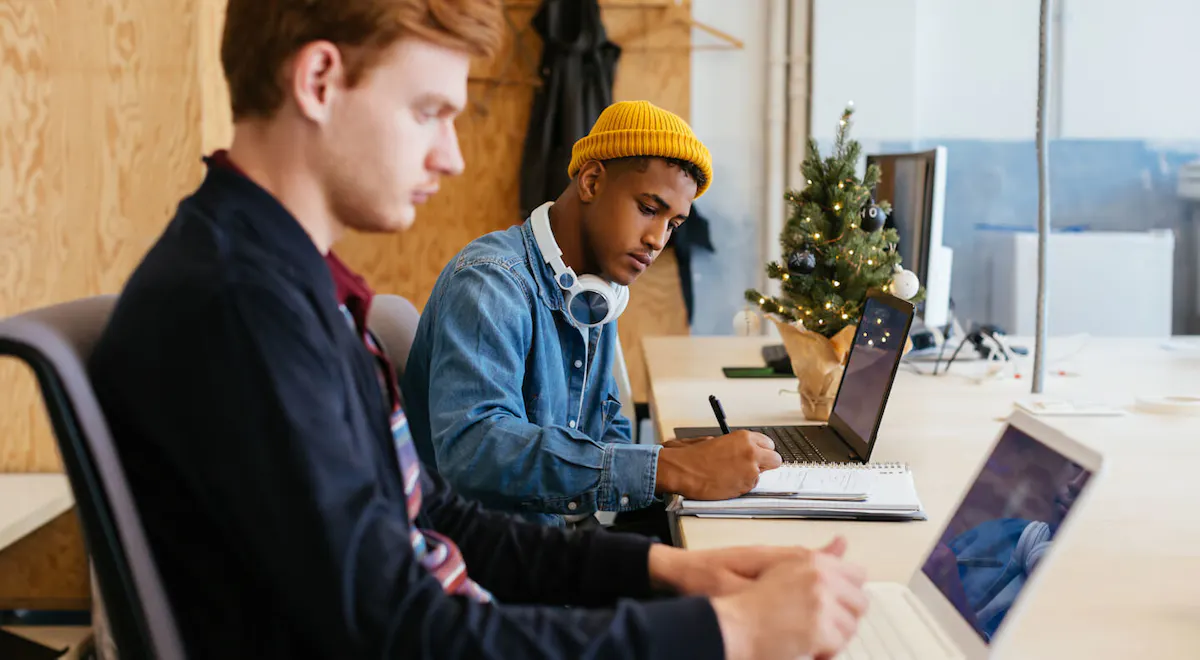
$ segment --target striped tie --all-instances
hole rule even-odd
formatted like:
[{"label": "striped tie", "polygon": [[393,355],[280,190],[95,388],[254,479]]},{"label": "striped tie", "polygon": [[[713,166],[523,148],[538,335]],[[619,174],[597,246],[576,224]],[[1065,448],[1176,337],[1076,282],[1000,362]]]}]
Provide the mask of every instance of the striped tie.
[{"label": "striped tie", "polygon": [[[399,389],[390,363],[369,332],[361,332],[361,336],[367,348],[375,358],[381,385],[388,395],[392,407],[390,426],[407,502],[407,514],[411,531],[410,541],[421,565],[437,578],[447,593],[464,596],[480,602],[492,602],[493,596],[468,577],[464,560],[457,546],[449,539],[434,531],[418,529],[416,519],[421,507],[422,491],[420,482],[421,466],[413,444],[407,420],[400,403]],[[349,309],[341,304],[341,310],[356,333],[360,332]]]}]

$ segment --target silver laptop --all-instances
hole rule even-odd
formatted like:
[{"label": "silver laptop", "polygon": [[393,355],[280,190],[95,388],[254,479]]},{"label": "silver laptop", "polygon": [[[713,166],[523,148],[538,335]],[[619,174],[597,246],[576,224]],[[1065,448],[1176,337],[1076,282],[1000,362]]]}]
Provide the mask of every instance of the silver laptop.
[{"label": "silver laptop", "polygon": [[1023,412],[1015,412],[992,446],[991,451],[919,569],[905,585],[897,583],[868,583],[870,608],[860,624],[858,633],[838,659],[910,658],[916,660],[987,658],[1013,625],[1037,584],[1037,578],[1047,570],[1055,539],[1066,530],[1066,521],[1078,510],[1100,471],[1101,456]]}]

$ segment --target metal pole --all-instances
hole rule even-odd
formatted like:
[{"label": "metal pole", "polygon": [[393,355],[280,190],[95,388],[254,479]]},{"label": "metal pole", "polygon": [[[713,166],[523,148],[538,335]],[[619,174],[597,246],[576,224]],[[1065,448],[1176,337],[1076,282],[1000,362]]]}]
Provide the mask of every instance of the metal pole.
[{"label": "metal pole", "polygon": [[1032,392],[1038,394],[1043,392],[1046,369],[1045,362],[1047,323],[1047,279],[1048,243],[1050,236],[1050,206],[1048,154],[1046,133],[1047,117],[1047,98],[1049,91],[1050,31],[1047,26],[1052,16],[1053,0],[1040,0],[1040,25],[1036,141],[1039,179],[1038,186],[1039,211],[1038,216],[1038,273],[1036,331]]}]

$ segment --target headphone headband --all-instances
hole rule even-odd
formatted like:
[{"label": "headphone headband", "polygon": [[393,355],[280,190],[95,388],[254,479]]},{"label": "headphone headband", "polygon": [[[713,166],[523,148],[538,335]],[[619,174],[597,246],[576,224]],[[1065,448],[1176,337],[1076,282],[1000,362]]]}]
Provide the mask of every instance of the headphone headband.
[{"label": "headphone headband", "polygon": [[550,223],[549,210],[554,202],[547,202],[531,212],[530,221],[535,240],[545,262],[551,267],[557,284],[564,292],[564,311],[573,322],[584,327],[594,327],[604,325],[615,320],[624,310],[627,305],[629,296],[627,287],[617,285],[594,275],[577,276],[573,269],[566,265],[562,258],[562,252],[554,237]]}]

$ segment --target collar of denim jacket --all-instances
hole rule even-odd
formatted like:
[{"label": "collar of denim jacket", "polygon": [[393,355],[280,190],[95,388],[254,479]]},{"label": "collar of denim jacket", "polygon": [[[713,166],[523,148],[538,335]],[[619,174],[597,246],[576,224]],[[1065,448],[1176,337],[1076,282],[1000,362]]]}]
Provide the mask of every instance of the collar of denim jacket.
[{"label": "collar of denim jacket", "polygon": [[552,268],[546,262],[533,234],[531,221],[527,218],[521,228],[531,272],[538,290],[539,296],[547,307],[555,311],[561,311],[565,303],[562,289],[557,285]]}]

